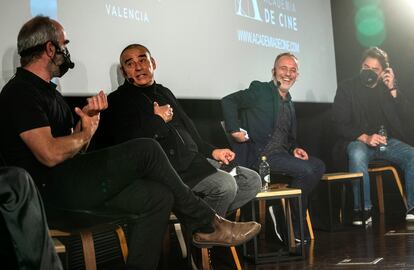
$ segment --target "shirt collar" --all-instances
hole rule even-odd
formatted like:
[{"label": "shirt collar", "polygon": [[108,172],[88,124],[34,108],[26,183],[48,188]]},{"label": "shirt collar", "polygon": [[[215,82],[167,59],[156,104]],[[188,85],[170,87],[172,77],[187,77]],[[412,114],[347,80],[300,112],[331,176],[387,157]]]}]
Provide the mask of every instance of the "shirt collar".
[{"label": "shirt collar", "polygon": [[21,67],[18,67],[16,73],[16,77],[21,77],[30,82],[36,86],[36,88],[41,89],[56,90],[57,86],[56,84],[50,81],[51,82],[47,82],[45,81],[35,74]]}]

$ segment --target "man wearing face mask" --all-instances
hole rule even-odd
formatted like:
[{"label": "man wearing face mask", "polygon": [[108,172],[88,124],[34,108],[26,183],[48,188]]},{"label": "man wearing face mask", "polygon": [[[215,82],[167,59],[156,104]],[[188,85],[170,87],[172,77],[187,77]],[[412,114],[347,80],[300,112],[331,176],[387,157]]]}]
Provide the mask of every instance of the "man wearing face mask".
[{"label": "man wearing face mask", "polygon": [[[361,209],[358,183],[353,186],[354,194],[354,224],[359,225],[363,223],[369,224],[372,220],[370,211],[372,207],[370,195],[370,183],[368,171],[368,163],[375,159],[389,160],[404,170],[408,207],[408,211],[406,215],[406,221],[414,221],[414,148],[406,143],[406,136],[403,129],[402,116],[406,110],[408,103],[403,94],[397,87],[393,69],[389,65],[388,53],[376,47],[366,49],[363,56],[359,75],[340,84],[336,93],[333,106],[334,123],[339,139],[334,149],[334,156],[340,157],[346,152],[348,160],[348,168],[350,172],[363,172],[365,209]],[[381,135],[379,131],[382,125],[387,129],[387,136]],[[362,218],[362,211],[366,211],[364,222]]]},{"label": "man wearing face mask", "polygon": [[[298,61],[295,55],[288,53],[282,53],[277,56],[274,62],[272,73],[273,80],[266,82],[253,81],[248,89],[238,91],[227,96],[222,99],[222,107],[226,130],[230,133],[234,140],[233,148],[240,164],[257,169],[262,156],[266,156],[272,171],[278,171],[292,177],[290,187],[302,189],[303,213],[299,213],[298,209],[294,209],[294,216],[305,215],[308,204],[308,197],[320,180],[325,170],[325,164],[320,160],[311,156],[303,149],[298,146],[296,139],[296,117],[293,103],[289,91],[294,84],[299,74],[298,69]],[[299,228],[295,222],[295,234]]]},{"label": "man wearing face mask", "polygon": [[[126,265],[132,269],[156,269],[164,236],[172,209],[180,220],[193,232],[193,242],[200,246],[234,246],[244,243],[256,235],[260,230],[260,225],[255,222],[231,222],[219,216],[185,184],[174,170],[158,143],[150,139],[136,139],[99,151],[84,152],[95,133],[99,123],[100,112],[107,108],[106,96],[102,91],[97,95],[87,99],[87,104],[81,109],[75,107],[75,112],[79,117],[79,122],[75,125],[70,108],[51,81],[53,77],[60,77],[72,66],[66,46],[68,42],[63,26],[58,22],[47,17],[36,16],[23,25],[18,35],[18,52],[21,56],[22,67],[18,68],[14,77],[5,85],[0,94],[0,122],[4,128],[0,133],[0,151],[8,165],[23,167],[31,174],[47,206],[78,210],[108,209],[138,216],[137,220],[128,225],[128,242],[129,250]],[[32,241],[36,248],[42,248],[43,239],[37,237],[38,241]]]}]

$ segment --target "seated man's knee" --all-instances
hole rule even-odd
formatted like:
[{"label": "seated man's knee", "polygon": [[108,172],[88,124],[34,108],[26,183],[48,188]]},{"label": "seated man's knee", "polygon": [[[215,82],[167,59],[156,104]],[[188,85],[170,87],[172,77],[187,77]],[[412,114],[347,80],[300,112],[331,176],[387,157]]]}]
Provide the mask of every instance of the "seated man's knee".
[{"label": "seated man's knee", "polygon": [[8,186],[13,190],[18,190],[23,189],[30,188],[34,185],[28,172],[21,168],[15,167],[6,167],[0,169],[0,183]]},{"label": "seated man's knee", "polygon": [[256,171],[243,167],[238,167],[237,170],[238,175],[236,176],[237,178],[237,183],[238,185],[242,185],[246,187],[256,193],[261,191],[262,185],[262,181],[260,176]]},{"label": "seated man's knee", "polygon": [[218,195],[232,199],[234,199],[237,193],[238,186],[234,178],[234,177],[229,174],[226,173],[226,175],[223,174],[221,177],[221,181],[217,182],[217,186],[216,188]]},{"label": "seated man's knee", "polygon": [[347,152],[349,161],[358,164],[368,164],[369,160],[368,154],[368,150],[366,145],[362,143],[357,141],[352,141],[347,147]]}]

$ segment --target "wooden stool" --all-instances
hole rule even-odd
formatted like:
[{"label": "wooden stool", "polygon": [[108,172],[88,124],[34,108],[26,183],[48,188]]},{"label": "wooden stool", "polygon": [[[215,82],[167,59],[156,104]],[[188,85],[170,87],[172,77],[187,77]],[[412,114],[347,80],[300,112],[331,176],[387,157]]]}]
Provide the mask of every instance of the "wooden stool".
[{"label": "wooden stool", "polygon": [[383,163],[372,162],[374,163],[370,163],[370,166],[368,170],[371,174],[375,175],[377,188],[378,206],[380,214],[384,214],[384,201],[383,190],[382,177],[382,173],[387,171],[391,172],[397,185],[399,191],[402,199],[405,206],[406,210],[408,209],[406,197],[404,193],[400,178],[396,168],[394,166],[386,164],[385,167]]},{"label": "wooden stool", "polygon": [[[360,187],[360,197],[363,209],[364,209],[364,203],[363,180],[363,173],[361,172],[356,173],[342,172],[332,173],[324,174],[321,180],[326,183],[327,183],[328,187],[328,195],[329,217],[329,230],[331,231],[333,230],[332,211],[332,201],[331,188],[331,184],[336,183],[343,183],[350,182],[359,181]],[[345,194],[344,190],[345,186],[344,185],[341,194],[341,202],[340,219],[341,224],[342,222],[343,213],[345,206]],[[361,224],[365,227],[364,223]]]}]

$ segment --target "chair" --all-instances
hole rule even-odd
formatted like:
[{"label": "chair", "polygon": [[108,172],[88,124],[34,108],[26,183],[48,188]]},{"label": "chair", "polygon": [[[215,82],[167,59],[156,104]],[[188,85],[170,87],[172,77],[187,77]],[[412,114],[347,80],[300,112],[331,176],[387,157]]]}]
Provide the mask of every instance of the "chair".
[{"label": "chair", "polygon": [[391,172],[393,176],[395,182],[397,186],[402,199],[407,211],[408,207],[406,197],[404,193],[400,177],[397,170],[395,166],[388,162],[383,160],[377,160],[370,163],[368,170],[370,174],[375,175],[377,188],[378,204],[379,212],[384,215],[384,200],[382,180],[382,173],[387,172]]},{"label": "chair", "polygon": [[93,211],[81,210],[72,210],[53,208],[48,207],[46,210],[48,217],[48,222],[50,230],[50,235],[53,237],[67,237],[79,235],[81,239],[84,265],[86,270],[97,270],[97,258],[95,246],[94,235],[106,231],[113,231],[115,232],[119,242],[119,248],[121,252],[123,261],[126,262],[128,255],[128,250],[127,243],[124,231],[121,225],[125,224],[139,218],[138,215],[111,212],[106,210],[97,210]]}]

